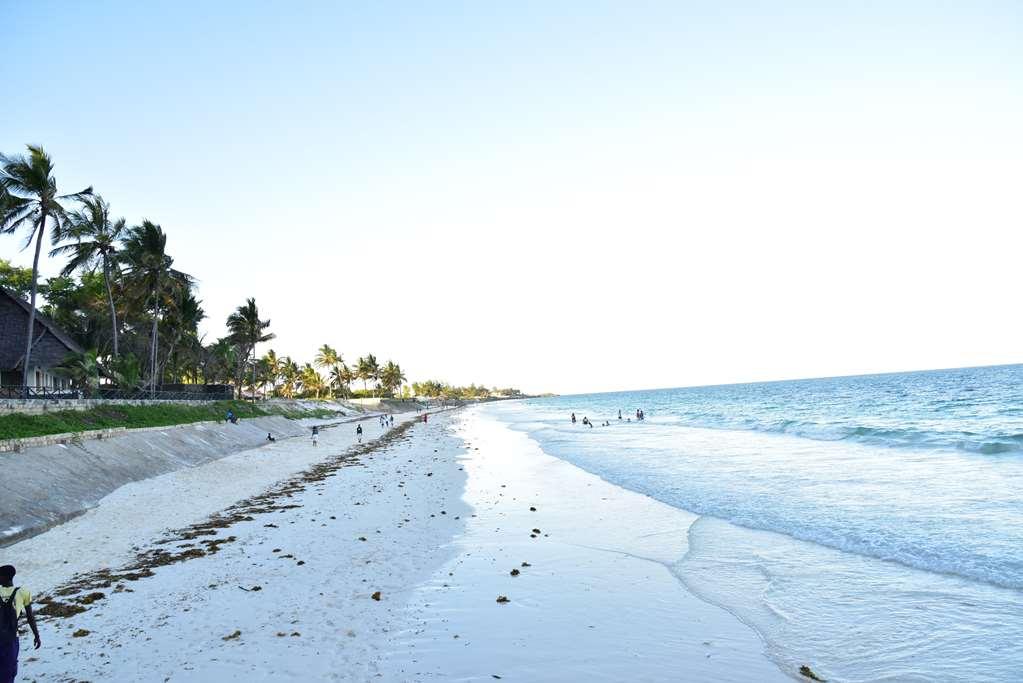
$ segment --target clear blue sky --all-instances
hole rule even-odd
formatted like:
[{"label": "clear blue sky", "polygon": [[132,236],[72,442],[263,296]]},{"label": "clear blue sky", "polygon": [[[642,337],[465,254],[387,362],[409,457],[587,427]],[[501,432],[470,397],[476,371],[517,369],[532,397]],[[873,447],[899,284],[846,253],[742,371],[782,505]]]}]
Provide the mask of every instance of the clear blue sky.
[{"label": "clear blue sky", "polygon": [[[10,153],[41,142],[56,159],[59,183],[70,191],[92,183],[131,222],[147,217],[164,225],[179,266],[199,278],[211,338],[220,334],[227,312],[251,295],[274,323],[276,351],[307,359],[326,341],[351,358],[369,352],[401,362],[410,376],[567,392],[1019,361],[1022,326],[1017,322],[1023,149],[1023,5],[1017,2],[790,2],[246,3],[12,2],[0,2],[6,69],[0,120],[0,150]],[[27,264],[16,238],[3,237],[0,255]]]}]

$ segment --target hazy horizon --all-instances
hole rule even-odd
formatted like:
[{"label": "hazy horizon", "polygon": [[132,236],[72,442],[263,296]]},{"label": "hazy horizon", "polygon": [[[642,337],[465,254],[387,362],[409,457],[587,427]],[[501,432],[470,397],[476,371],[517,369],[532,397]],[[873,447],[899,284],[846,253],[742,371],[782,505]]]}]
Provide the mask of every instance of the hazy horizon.
[{"label": "hazy horizon", "polygon": [[[527,3],[505,6],[388,3],[364,7],[309,3],[289,8],[232,3],[143,6],[117,1],[78,6],[40,2],[0,5],[10,53],[34,60],[9,76],[9,104],[0,110],[0,153],[20,154],[27,143],[42,144],[53,157],[62,192],[93,185],[130,224],[148,218],[164,226],[176,266],[198,278],[208,341],[223,335],[226,315],[253,296],[278,339],[260,347],[308,361],[327,342],[351,361],[369,352],[401,363],[408,377],[570,394],[1013,364],[1020,360],[1016,256],[1023,248],[1018,182],[1023,166],[1022,6],[1008,1],[937,7],[920,1],[866,7],[762,6],[755,3]],[[0,236],[0,257],[31,266],[20,236]],[[61,264],[44,258],[42,277],[55,275]]]}]

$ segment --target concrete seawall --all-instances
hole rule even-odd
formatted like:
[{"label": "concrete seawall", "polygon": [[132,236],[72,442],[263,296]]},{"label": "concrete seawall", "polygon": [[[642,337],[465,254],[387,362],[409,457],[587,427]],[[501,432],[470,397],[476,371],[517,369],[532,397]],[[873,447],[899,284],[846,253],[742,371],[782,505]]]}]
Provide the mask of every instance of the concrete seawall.
[{"label": "concrete seawall", "polygon": [[64,439],[63,443],[29,445],[16,452],[0,453],[0,546],[5,546],[38,533],[79,514],[94,506],[105,496],[127,483],[202,464],[234,453],[264,445],[268,431],[278,438],[288,438],[307,434],[309,430],[299,422],[278,416],[243,419],[237,424],[205,422],[161,428],[112,432],[93,439]]}]

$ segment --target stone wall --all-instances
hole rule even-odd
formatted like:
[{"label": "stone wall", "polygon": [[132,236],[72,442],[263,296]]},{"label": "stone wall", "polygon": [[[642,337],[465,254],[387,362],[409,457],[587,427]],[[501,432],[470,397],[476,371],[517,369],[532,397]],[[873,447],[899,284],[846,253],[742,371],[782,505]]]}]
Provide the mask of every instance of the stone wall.
[{"label": "stone wall", "polygon": [[[96,407],[114,405],[131,405],[135,406],[154,405],[167,405],[171,402],[164,400],[136,399],[61,399],[57,400],[41,399],[0,399],[0,416],[14,413],[29,414],[38,414],[55,411],[76,410],[87,410]],[[190,400],[173,400],[172,405],[208,405],[210,401]]]}]

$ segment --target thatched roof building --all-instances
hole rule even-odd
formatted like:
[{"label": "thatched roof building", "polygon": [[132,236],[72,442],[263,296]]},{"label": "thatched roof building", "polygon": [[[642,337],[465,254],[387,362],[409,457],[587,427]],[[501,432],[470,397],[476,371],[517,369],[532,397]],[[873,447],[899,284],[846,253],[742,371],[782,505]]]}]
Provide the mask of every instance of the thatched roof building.
[{"label": "thatched roof building", "polygon": [[[4,386],[17,386],[22,384],[22,373],[29,313],[31,308],[28,303],[6,288],[0,287],[0,383]],[[38,387],[67,388],[67,380],[54,374],[52,369],[59,364],[71,353],[81,353],[83,349],[49,318],[37,310],[35,320],[31,361],[30,385]]]}]

